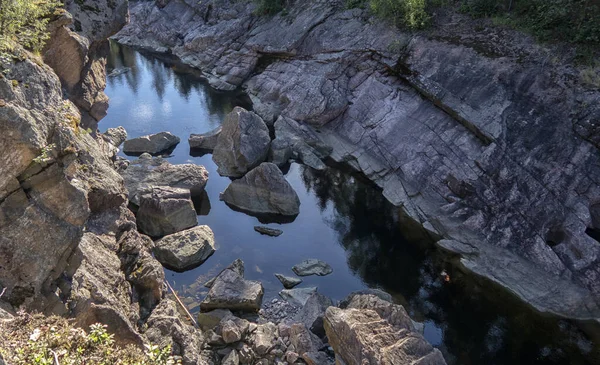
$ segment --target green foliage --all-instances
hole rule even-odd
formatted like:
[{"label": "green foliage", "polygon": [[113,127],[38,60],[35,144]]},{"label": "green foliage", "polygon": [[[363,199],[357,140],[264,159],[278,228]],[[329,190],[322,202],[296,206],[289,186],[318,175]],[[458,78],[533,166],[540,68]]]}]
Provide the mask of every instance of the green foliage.
[{"label": "green foliage", "polygon": [[260,14],[265,14],[270,15],[275,14],[283,10],[286,4],[286,0],[255,0],[258,6],[257,11]]},{"label": "green foliage", "polygon": [[12,45],[16,43],[36,52],[41,50],[48,37],[47,28],[49,17],[61,4],[57,1],[51,0],[0,0],[0,51],[6,51],[11,49]]},{"label": "green foliage", "polygon": [[368,7],[374,14],[393,23],[398,26],[404,26],[415,29],[424,28],[429,24],[430,16],[427,10],[427,0],[346,0],[345,4],[347,8],[364,8]]},{"label": "green foliage", "polygon": [[56,148],[56,144],[49,144],[41,149],[40,155],[39,155],[33,159],[33,163],[34,162],[38,164],[44,164],[52,159],[51,155],[50,155],[52,151]]}]

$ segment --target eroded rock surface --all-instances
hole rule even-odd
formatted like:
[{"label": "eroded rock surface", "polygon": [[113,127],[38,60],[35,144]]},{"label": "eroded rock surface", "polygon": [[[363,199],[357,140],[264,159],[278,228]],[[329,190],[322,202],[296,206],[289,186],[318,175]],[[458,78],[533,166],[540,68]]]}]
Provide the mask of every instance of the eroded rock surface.
[{"label": "eroded rock surface", "polygon": [[203,225],[169,235],[155,242],[153,250],[156,259],[167,268],[178,271],[185,271],[196,267],[200,265],[210,257],[215,251],[215,246],[214,235],[211,229],[207,226]]},{"label": "eroded rock surface", "polygon": [[125,141],[123,148],[124,153],[134,155],[145,153],[155,155],[175,147],[176,145],[180,143],[180,138],[168,132],[161,132],[156,134],[148,135],[131,139]]},{"label": "eroded rock surface", "polygon": [[201,304],[201,308],[204,312],[216,309],[227,309],[237,311],[256,312],[260,309],[264,292],[261,282],[246,280],[244,278],[235,267],[237,265],[232,265],[220,273],[216,278],[212,284],[209,292]]},{"label": "eroded rock surface", "polygon": [[138,227],[140,231],[152,237],[160,237],[173,234],[195,226],[197,225],[197,215],[194,209],[189,190],[179,188],[163,187],[152,187],[149,191],[143,194],[140,198],[140,205],[136,216]]},{"label": "eroded rock surface", "polygon": [[191,149],[197,149],[209,152],[211,152],[215,149],[220,134],[222,130],[222,126],[219,127],[209,132],[201,134],[191,134],[189,138],[189,144]]},{"label": "eroded rock surface", "polygon": [[313,259],[309,259],[303,261],[298,264],[293,266],[292,269],[296,275],[301,276],[311,276],[309,275],[325,276],[331,274],[333,270],[330,265],[325,262],[321,260]]}]

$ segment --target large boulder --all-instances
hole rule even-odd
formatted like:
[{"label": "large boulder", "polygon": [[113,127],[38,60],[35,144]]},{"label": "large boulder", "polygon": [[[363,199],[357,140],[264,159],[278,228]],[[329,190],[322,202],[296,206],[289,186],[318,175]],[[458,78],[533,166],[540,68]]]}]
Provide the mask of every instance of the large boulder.
[{"label": "large boulder", "polygon": [[153,158],[148,155],[142,155],[140,158],[132,162],[125,170],[121,171],[128,194],[130,202],[139,206],[140,202],[139,196],[147,191],[153,186],[167,186],[188,189],[192,196],[198,196],[204,192],[204,188],[208,180],[208,173],[204,166],[189,164],[173,165],[161,157]]},{"label": "large boulder", "polygon": [[255,281],[245,280],[236,268],[230,266],[219,274],[206,297],[202,302],[200,306],[202,311],[210,311],[216,309],[228,309],[233,311],[256,312],[260,309],[264,292],[261,282]]},{"label": "large boulder", "polygon": [[321,338],[325,337],[325,331],[323,325],[323,318],[327,308],[333,305],[332,300],[328,297],[316,292],[309,296],[307,301],[297,314],[293,318],[294,322],[302,323],[315,334]]},{"label": "large boulder", "polygon": [[344,309],[329,307],[326,311],[324,323],[327,336],[331,345],[340,361],[348,365],[377,364],[393,365],[416,364],[446,365],[446,363],[440,351],[434,348],[416,331],[410,318],[403,307],[382,300],[375,295],[355,296],[348,308]]},{"label": "large boulder", "polygon": [[300,201],[296,193],[277,166],[271,163],[262,163],[239,180],[235,180],[230,184],[220,198],[230,205],[243,211],[255,214],[271,214],[287,216],[295,216],[299,214]]},{"label": "large boulder", "polygon": [[331,154],[332,149],[323,143],[318,137],[317,133],[309,125],[301,124],[294,120],[286,117],[280,116],[274,124],[276,138],[272,141],[269,155],[270,161],[281,167],[286,164],[291,157],[317,170],[324,170],[326,166],[322,160]]},{"label": "large boulder", "polygon": [[169,235],[155,242],[153,250],[154,256],[164,266],[172,270],[179,271],[185,271],[196,267],[200,265],[210,257],[215,251],[215,247],[214,234],[208,226],[204,225]]},{"label": "large boulder", "polygon": [[191,200],[190,192],[185,189],[166,187],[154,187],[149,191],[141,196],[139,209],[137,213],[137,223],[140,231],[152,237],[159,237],[175,233],[197,225],[197,216]]},{"label": "large boulder", "polygon": [[271,140],[268,128],[264,122],[259,116],[240,107],[236,107],[232,112],[227,115],[222,125],[222,130],[218,138],[213,154],[213,159],[218,167],[218,173],[223,176],[236,177],[240,177],[264,161],[267,157]]},{"label": "large boulder", "polygon": [[210,152],[214,150],[217,144],[217,142],[222,130],[222,126],[219,127],[211,131],[201,134],[191,134],[189,138],[189,144],[191,149],[197,149]]},{"label": "large boulder", "polygon": [[148,135],[131,139],[125,141],[123,148],[124,153],[133,155],[147,153],[155,155],[174,147],[175,146],[180,143],[180,138],[168,132],[161,132],[156,134]]}]

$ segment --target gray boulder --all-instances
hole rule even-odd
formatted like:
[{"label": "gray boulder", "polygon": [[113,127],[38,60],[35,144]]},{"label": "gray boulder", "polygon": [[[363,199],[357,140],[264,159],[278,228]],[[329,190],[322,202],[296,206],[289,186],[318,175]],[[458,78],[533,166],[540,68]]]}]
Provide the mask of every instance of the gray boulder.
[{"label": "gray boulder", "polygon": [[275,134],[276,138],[272,141],[269,155],[270,161],[279,166],[286,164],[288,160],[292,158],[300,161],[304,164],[317,170],[323,170],[327,167],[322,160],[331,154],[332,149],[324,144],[310,126],[301,124],[292,119],[280,116],[275,123]]},{"label": "gray boulder", "polygon": [[217,309],[212,311],[199,313],[197,319],[198,326],[204,331],[213,330],[222,320],[233,316],[231,311],[222,309]]},{"label": "gray boulder", "polygon": [[308,288],[285,289],[279,292],[279,295],[284,299],[293,304],[304,306],[308,300],[310,296],[317,292],[317,287],[310,287]]},{"label": "gray boulder", "polygon": [[222,125],[222,130],[218,137],[217,143],[213,152],[213,160],[218,166],[218,173],[223,176],[236,177],[240,177],[250,170],[257,166],[267,158],[271,139],[268,128],[264,122],[259,116],[240,107],[236,107],[232,112],[227,115]]},{"label": "gray boulder", "polygon": [[118,147],[122,144],[127,140],[127,133],[124,127],[120,126],[119,127],[113,128],[109,128],[103,135],[103,137],[113,145],[116,147]]},{"label": "gray boulder", "polygon": [[297,278],[293,277],[285,276],[281,274],[276,273],[275,276],[283,285],[285,289],[291,289],[296,286],[302,283],[302,279]]},{"label": "gray boulder", "polygon": [[133,161],[126,169],[120,172],[124,180],[125,186],[128,191],[129,200],[134,204],[140,206],[139,196],[154,186],[167,186],[179,188],[188,189],[192,196],[198,196],[204,192],[204,188],[208,180],[208,173],[204,167],[199,165],[189,164],[173,165],[161,157],[153,158],[147,154],[142,156],[137,160]]},{"label": "gray boulder", "polygon": [[175,146],[180,143],[180,138],[168,132],[161,132],[156,134],[148,135],[132,139],[125,141],[123,148],[124,153],[129,154],[137,154],[148,153],[154,155],[167,150]]},{"label": "gray boulder", "polygon": [[293,319],[293,322],[303,323],[312,332],[321,338],[325,337],[325,332],[323,324],[323,318],[327,308],[333,305],[332,300],[328,297],[316,292],[309,296],[306,302]]},{"label": "gray boulder", "polygon": [[264,292],[261,282],[246,280],[242,277],[236,269],[228,268],[219,274],[206,297],[202,302],[200,306],[202,311],[210,311],[216,309],[228,309],[233,311],[256,312],[260,309]]},{"label": "gray boulder", "polygon": [[220,126],[213,130],[206,133],[200,134],[191,134],[188,141],[191,149],[199,149],[209,151],[213,151],[216,147],[219,136],[222,130],[222,126]]},{"label": "gray boulder", "polygon": [[153,250],[154,256],[164,266],[172,270],[179,271],[185,271],[196,267],[200,265],[210,257],[215,251],[215,247],[214,234],[208,226],[204,225],[169,235],[155,242]]},{"label": "gray boulder", "polygon": [[314,259],[310,259],[302,261],[291,269],[299,276],[308,276],[312,275],[325,276],[331,274],[333,270],[330,265],[320,260]]},{"label": "gray boulder", "polygon": [[374,295],[387,302],[393,303],[393,298],[390,294],[383,291],[379,289],[365,289],[363,290],[355,291],[351,293],[345,298],[339,302],[338,307],[344,309],[348,307],[354,297],[361,295]]},{"label": "gray boulder", "polygon": [[295,216],[299,214],[300,201],[296,193],[277,166],[271,163],[262,163],[239,180],[235,180],[230,184],[220,198],[230,205],[241,210],[256,214],[273,214],[287,216]]},{"label": "gray boulder", "polygon": [[175,233],[197,225],[197,216],[191,200],[190,192],[185,189],[166,187],[153,187],[150,191],[140,197],[140,208],[137,213],[137,223],[140,231],[152,237],[159,237]]}]

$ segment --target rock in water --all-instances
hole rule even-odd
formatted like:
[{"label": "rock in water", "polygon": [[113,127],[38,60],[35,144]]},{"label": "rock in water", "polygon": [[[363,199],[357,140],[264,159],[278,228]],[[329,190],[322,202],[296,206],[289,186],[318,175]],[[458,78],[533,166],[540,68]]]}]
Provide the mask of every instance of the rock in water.
[{"label": "rock in water", "polygon": [[109,128],[103,135],[108,141],[116,147],[118,147],[122,144],[127,140],[127,133],[124,127],[120,126],[116,128]]},{"label": "rock in water", "polygon": [[331,274],[333,270],[330,265],[320,260],[314,259],[308,259],[294,266],[292,269],[298,276],[308,276],[312,275],[325,276]]},{"label": "rock in water", "polygon": [[258,165],[266,159],[271,141],[268,128],[264,122],[259,116],[240,107],[236,107],[232,112],[227,115],[222,125],[222,130],[218,138],[213,154],[213,160],[218,166],[218,173],[223,176],[236,177],[240,177]]},{"label": "rock in water", "polygon": [[329,307],[326,311],[324,322],[327,337],[336,354],[345,363],[349,365],[370,364],[416,364],[445,365],[446,363],[440,351],[432,347],[415,329],[410,318],[402,306],[393,304],[371,295],[363,295],[354,297],[348,308],[344,309]]},{"label": "rock in water", "polygon": [[179,144],[180,138],[168,132],[161,132],[156,134],[148,135],[132,139],[125,141],[123,149],[124,153],[129,154],[137,154],[148,153],[155,155],[167,150]]},{"label": "rock in water", "polygon": [[220,134],[222,130],[222,126],[219,127],[209,132],[201,134],[191,134],[189,138],[189,144],[191,149],[198,149],[208,151],[213,151],[215,148]]},{"label": "rock in water", "polygon": [[188,229],[184,231],[169,235],[155,242],[153,252],[156,259],[164,266],[172,270],[179,271],[187,271],[200,265],[210,257],[215,251],[214,234],[208,226],[204,225]]},{"label": "rock in water", "polygon": [[312,295],[317,292],[317,287],[311,287],[307,288],[285,289],[279,292],[279,295],[284,299],[293,304],[298,305],[304,306],[310,297]]},{"label": "rock in water", "polygon": [[275,276],[283,285],[285,289],[291,289],[296,286],[302,283],[302,279],[297,278],[293,277],[285,276],[281,274],[276,273]]},{"label": "rock in water", "polygon": [[260,309],[264,292],[261,282],[255,281],[245,280],[236,268],[231,266],[222,271],[215,280],[209,292],[203,301],[200,306],[202,311],[209,311],[215,309],[228,309],[233,311],[256,312]]},{"label": "rock in water", "polygon": [[300,201],[296,193],[277,166],[271,163],[262,163],[239,180],[235,180],[230,184],[220,198],[227,203],[241,210],[256,214],[273,214],[287,216],[295,216],[299,214]]},{"label": "rock in water", "polygon": [[126,169],[121,172],[128,194],[129,200],[134,204],[139,206],[139,196],[154,186],[167,186],[186,189],[190,191],[192,196],[198,196],[204,192],[204,188],[208,180],[208,173],[204,167],[199,165],[189,164],[173,165],[161,157],[153,158],[148,155],[142,155],[139,159],[132,162]]},{"label": "rock in water", "polygon": [[273,237],[277,237],[284,233],[283,232],[283,231],[278,229],[274,229],[262,226],[255,226],[254,229],[255,231],[260,233],[264,235],[268,235]]},{"label": "rock in water", "polygon": [[137,223],[140,231],[152,237],[159,237],[175,233],[197,225],[197,216],[192,203],[189,190],[169,187],[153,187],[149,192],[141,196],[139,209],[137,213]]}]

